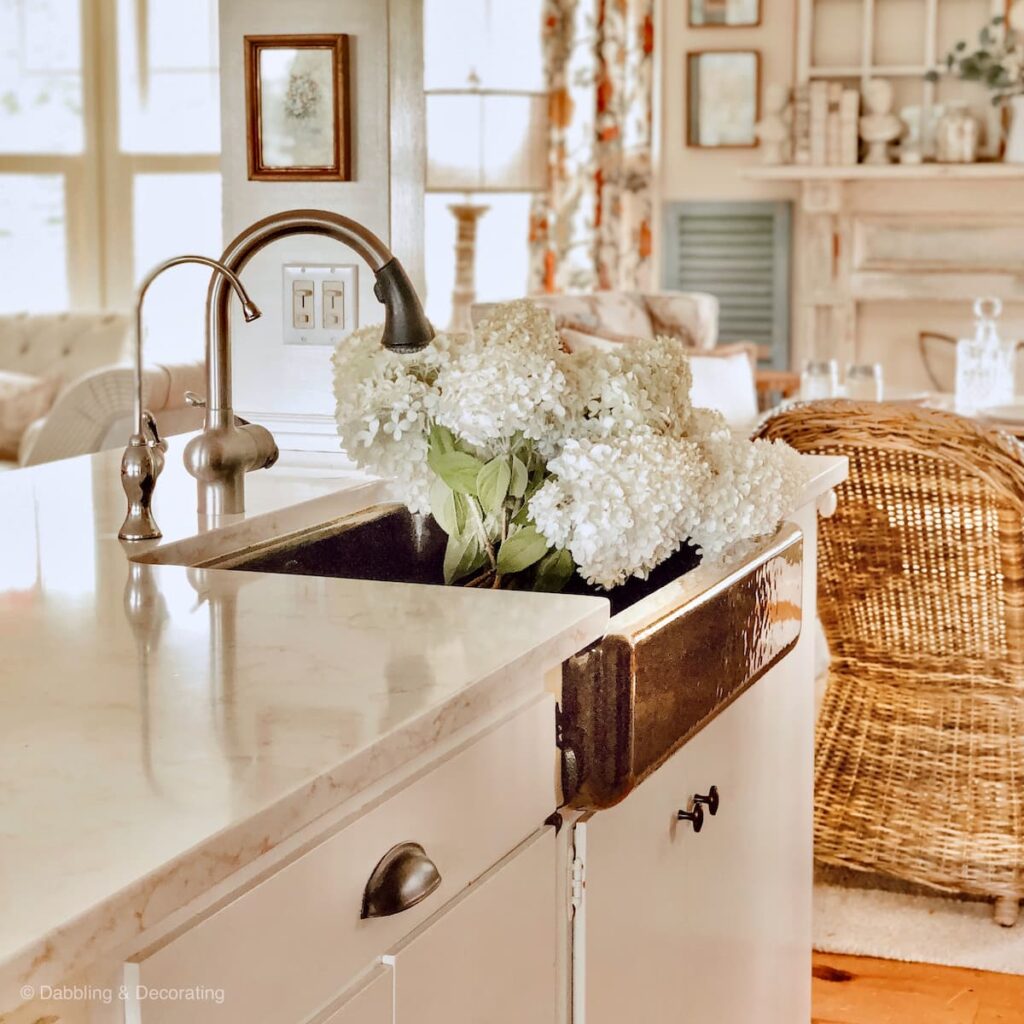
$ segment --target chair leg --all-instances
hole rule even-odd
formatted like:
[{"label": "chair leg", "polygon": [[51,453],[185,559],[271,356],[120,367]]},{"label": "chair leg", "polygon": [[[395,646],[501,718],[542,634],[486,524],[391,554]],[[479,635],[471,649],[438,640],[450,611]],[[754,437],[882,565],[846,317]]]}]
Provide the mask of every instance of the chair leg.
[{"label": "chair leg", "polygon": [[1020,914],[1021,904],[1020,898],[1001,896],[995,899],[993,910],[994,922],[1004,927],[1012,927],[1017,921]]}]

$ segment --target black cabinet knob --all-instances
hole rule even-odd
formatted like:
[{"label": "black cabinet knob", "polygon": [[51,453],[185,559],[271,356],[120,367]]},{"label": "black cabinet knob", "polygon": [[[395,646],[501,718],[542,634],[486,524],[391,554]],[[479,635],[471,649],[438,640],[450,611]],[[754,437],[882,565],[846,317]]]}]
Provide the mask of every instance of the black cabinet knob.
[{"label": "black cabinet knob", "polygon": [[677,819],[681,821],[691,821],[694,833],[699,833],[703,827],[704,819],[703,807],[698,803],[695,803],[692,811],[688,811],[681,809],[677,812]]},{"label": "black cabinet knob", "polygon": [[707,795],[694,794],[693,803],[698,806],[703,805],[707,807],[709,813],[714,817],[717,813],[719,808],[720,802],[719,792],[716,785],[712,785]]}]

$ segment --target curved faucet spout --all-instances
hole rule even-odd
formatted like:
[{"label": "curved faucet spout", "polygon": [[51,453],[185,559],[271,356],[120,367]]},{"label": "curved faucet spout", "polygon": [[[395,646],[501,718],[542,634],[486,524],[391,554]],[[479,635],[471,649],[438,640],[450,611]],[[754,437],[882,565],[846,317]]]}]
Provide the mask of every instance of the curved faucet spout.
[{"label": "curved faucet spout", "polygon": [[136,294],[134,352],[134,432],[130,437],[121,463],[121,479],[128,503],[128,511],[119,533],[121,539],[130,541],[160,538],[161,532],[152,514],[153,491],[164,464],[166,444],[159,436],[154,418],[144,407],[143,362],[143,307],[146,294],[155,279],[165,271],[181,264],[199,264],[213,269],[213,280],[226,280],[238,296],[247,323],[262,315],[234,272],[217,260],[205,256],[188,254],[167,259],[152,269],[141,282]]},{"label": "curved faucet spout", "polygon": [[156,278],[169,269],[182,264],[196,264],[208,267],[214,271],[210,281],[226,281],[235,292],[241,304],[245,321],[250,322],[261,317],[261,312],[249,295],[237,274],[222,262],[202,255],[186,254],[167,259],[150,270],[139,286],[136,294],[134,352],[134,372],[135,398],[134,419],[137,434],[142,435],[146,433],[146,422],[144,418],[142,373],[143,361],[142,353],[143,339],[143,306],[145,295]]},{"label": "curved faucet spout", "polygon": [[[330,211],[311,209],[296,209],[271,215],[249,226],[226,246],[220,261],[238,275],[256,253],[278,239],[300,234],[321,235],[345,244],[368,264],[376,277],[374,294],[385,307],[385,322],[382,345],[396,351],[409,352],[424,348],[435,335],[404,268],[382,240],[367,228],[352,219]],[[233,413],[232,403],[229,293],[223,279],[213,279],[210,285],[207,302],[207,379],[208,425],[228,422]]]},{"label": "curved faucet spout", "polygon": [[[271,465],[279,453],[269,431],[236,418],[232,404],[229,290],[225,278],[213,278],[207,296],[207,409],[204,433],[188,442],[185,453],[186,467],[199,483],[198,512],[209,516],[244,512],[244,477],[249,471]],[[344,243],[368,264],[375,274],[375,296],[386,306],[382,345],[397,352],[413,352],[425,347],[435,335],[405,270],[381,239],[358,222],[327,210],[301,209],[276,213],[244,229],[226,248],[220,260],[236,277],[256,253],[278,239],[301,234],[320,235]]]}]

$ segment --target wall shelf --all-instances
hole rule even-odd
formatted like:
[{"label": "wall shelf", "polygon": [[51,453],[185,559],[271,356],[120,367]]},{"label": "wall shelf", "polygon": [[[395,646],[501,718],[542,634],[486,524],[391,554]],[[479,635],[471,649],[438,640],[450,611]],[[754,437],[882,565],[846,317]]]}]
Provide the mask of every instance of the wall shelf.
[{"label": "wall shelf", "polygon": [[759,181],[795,181],[928,180],[973,180],[1024,179],[1024,165],[995,162],[984,162],[964,165],[930,163],[915,165],[892,164],[888,165],[815,166],[803,165],[748,167],[743,177]]}]

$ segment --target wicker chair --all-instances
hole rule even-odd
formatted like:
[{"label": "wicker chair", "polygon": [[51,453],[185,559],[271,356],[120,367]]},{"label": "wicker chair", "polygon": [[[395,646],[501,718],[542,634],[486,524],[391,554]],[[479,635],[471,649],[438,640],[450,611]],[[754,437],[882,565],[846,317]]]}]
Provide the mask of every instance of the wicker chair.
[{"label": "wicker chair", "polygon": [[822,524],[819,567],[819,611],[833,655],[816,737],[815,856],[824,863],[883,874],[936,889],[995,899],[995,920],[1012,926],[1024,895],[1024,449],[1015,441],[953,414],[890,405],[829,401],[791,406],[762,423],[759,436],[784,439],[802,452],[847,455],[851,473],[840,489],[836,516]]}]

